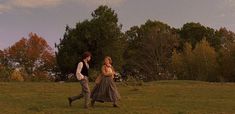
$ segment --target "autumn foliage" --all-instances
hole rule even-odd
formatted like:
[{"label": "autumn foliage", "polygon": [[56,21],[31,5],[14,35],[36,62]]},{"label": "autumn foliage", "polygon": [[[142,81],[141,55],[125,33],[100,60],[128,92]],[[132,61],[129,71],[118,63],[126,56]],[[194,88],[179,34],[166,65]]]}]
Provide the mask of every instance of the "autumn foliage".
[{"label": "autumn foliage", "polygon": [[218,81],[235,82],[235,33],[224,28],[221,28],[217,30],[203,25],[199,23],[191,22],[185,24],[180,28],[174,28],[163,22],[156,20],[148,20],[143,24],[139,26],[135,25],[125,32],[122,32],[122,25],[119,23],[117,14],[114,10],[107,6],[99,6],[91,15],[93,18],[78,22],[74,28],[67,26],[63,37],[58,44],[54,44],[57,50],[55,55],[52,49],[43,38],[34,33],[30,33],[28,38],[22,38],[13,45],[6,49],[0,51],[0,81],[7,81],[11,80],[24,81],[55,79],[56,76],[58,80],[67,80],[71,74],[75,73],[78,61],[81,61],[81,55],[86,51],[90,51],[92,54],[92,59],[90,63],[91,77],[99,71],[100,67],[103,63],[103,58],[108,55],[112,57],[115,70],[124,76],[143,81],[150,81],[168,79],[193,80],[212,81]]},{"label": "autumn foliage", "polygon": [[196,45],[195,49],[193,51],[191,44],[185,42],[184,51],[180,53],[178,53],[175,51],[173,52],[172,61],[173,70],[179,79],[197,80],[210,81],[218,81],[218,74],[217,70],[218,66],[217,59],[217,55],[213,47],[210,46],[208,42],[204,39],[202,41],[197,44]]},{"label": "autumn foliage", "polygon": [[34,33],[31,33],[30,32],[28,40],[27,38],[23,38],[10,47],[4,50],[4,53],[7,59],[7,65],[12,69],[18,69],[25,74],[24,77],[26,79],[20,79],[23,80],[33,80],[38,78],[38,77],[47,79],[52,72],[53,72],[55,65],[55,56],[52,50],[52,49],[45,40],[41,37]]}]

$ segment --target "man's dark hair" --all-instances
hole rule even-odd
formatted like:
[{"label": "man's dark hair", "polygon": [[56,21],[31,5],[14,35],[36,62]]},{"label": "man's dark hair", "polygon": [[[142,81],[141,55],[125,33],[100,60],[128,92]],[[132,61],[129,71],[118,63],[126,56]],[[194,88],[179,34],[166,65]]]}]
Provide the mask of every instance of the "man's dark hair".
[{"label": "man's dark hair", "polygon": [[82,59],[84,59],[90,56],[91,58],[92,54],[91,53],[87,51],[86,53],[85,51],[82,57]]}]

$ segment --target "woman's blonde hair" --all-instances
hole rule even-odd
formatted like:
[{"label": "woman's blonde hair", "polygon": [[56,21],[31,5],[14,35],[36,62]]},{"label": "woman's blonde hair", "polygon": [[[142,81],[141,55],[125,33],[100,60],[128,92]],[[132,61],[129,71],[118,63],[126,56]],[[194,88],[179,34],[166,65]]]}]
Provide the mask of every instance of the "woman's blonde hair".
[{"label": "woman's blonde hair", "polygon": [[112,64],[112,60],[110,56],[106,56],[104,59],[103,64],[105,64],[105,60],[108,59],[110,64]]}]

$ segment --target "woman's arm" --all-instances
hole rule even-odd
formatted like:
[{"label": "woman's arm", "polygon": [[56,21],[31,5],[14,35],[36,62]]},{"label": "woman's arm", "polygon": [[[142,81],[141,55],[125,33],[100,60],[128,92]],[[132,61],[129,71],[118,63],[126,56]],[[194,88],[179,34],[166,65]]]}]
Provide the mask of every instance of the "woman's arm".
[{"label": "woman's arm", "polygon": [[112,67],[113,74],[116,74],[116,72],[114,68],[113,67],[112,65],[111,69]]}]

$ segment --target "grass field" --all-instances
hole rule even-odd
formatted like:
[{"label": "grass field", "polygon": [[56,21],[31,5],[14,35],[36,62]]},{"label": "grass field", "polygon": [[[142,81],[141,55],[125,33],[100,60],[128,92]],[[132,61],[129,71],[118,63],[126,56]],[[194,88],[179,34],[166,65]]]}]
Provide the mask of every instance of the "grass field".
[{"label": "grass field", "polygon": [[[10,82],[11,83],[0,82],[0,114],[13,114],[15,113],[26,114],[30,113],[35,114],[231,114],[235,113],[235,83],[211,83],[191,81],[159,81],[157,82],[144,83],[142,86],[128,86],[121,83],[117,83],[119,91],[122,97],[121,101],[119,101],[120,108],[113,108],[111,103],[97,103],[95,108],[83,109],[83,100],[78,101],[74,102],[73,107],[68,107],[67,96],[75,95],[79,93],[81,89],[79,83],[48,83]],[[94,84],[90,83],[92,89]]]}]

